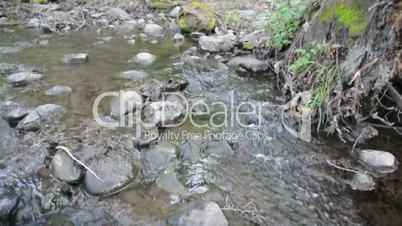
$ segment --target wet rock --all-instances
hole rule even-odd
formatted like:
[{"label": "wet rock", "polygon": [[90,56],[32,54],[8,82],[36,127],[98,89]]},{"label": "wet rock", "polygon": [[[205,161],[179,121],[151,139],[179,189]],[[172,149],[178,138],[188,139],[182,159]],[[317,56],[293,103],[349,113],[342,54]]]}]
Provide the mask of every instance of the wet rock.
[{"label": "wet rock", "polygon": [[3,153],[7,153],[16,152],[18,149],[19,141],[17,132],[14,129],[10,128],[9,124],[4,120],[1,117],[0,120],[0,153],[5,154]]},{"label": "wet rock", "polygon": [[19,121],[21,120],[33,110],[34,109],[23,106],[19,106],[8,113],[5,117],[6,120],[9,121],[10,124],[14,126],[18,124]]},{"label": "wet rock", "polygon": [[201,37],[206,36],[206,34],[201,32],[191,32],[189,36],[190,36],[190,38],[194,41],[199,41]]},{"label": "wet rock", "polygon": [[145,52],[140,52],[142,53],[139,53],[135,56],[134,57],[132,61],[134,62],[145,66],[150,65],[156,60],[156,56],[153,55],[149,53]]},{"label": "wet rock", "polygon": [[206,32],[210,32],[214,29],[216,22],[215,16],[213,11],[209,7],[209,6],[204,3],[196,2],[190,2],[182,6],[182,9],[178,16],[178,24],[181,30],[185,32],[192,32],[197,31]]},{"label": "wet rock", "polygon": [[182,34],[178,33],[176,33],[173,37],[173,42],[176,44],[182,43],[185,39],[185,38]]},{"label": "wet rock", "polygon": [[192,98],[190,104],[191,108],[191,112],[193,116],[203,116],[208,115],[208,108],[207,101],[205,97],[194,97],[196,98]]},{"label": "wet rock", "polygon": [[222,52],[229,51],[234,48],[237,43],[237,39],[236,35],[235,35],[231,33],[224,35],[208,36],[204,36],[200,37],[199,42],[200,48],[205,51],[212,52]]},{"label": "wet rock", "polygon": [[[22,48],[31,48],[35,45],[29,42],[23,41],[19,42],[16,42],[15,45]],[[38,40],[34,40],[33,43],[36,43],[34,42]]]},{"label": "wet rock", "polygon": [[215,141],[207,141],[207,142],[204,149],[205,149],[205,153],[218,157],[223,157],[232,156],[234,153],[232,149],[226,140],[219,140]]},{"label": "wet rock", "polygon": [[196,201],[191,203],[181,209],[172,217],[168,220],[168,225],[173,226],[191,226],[195,225],[200,226],[227,226],[229,225],[227,220],[220,208],[219,205],[214,202],[209,201],[207,202],[200,201]]},{"label": "wet rock", "polygon": [[248,56],[242,56],[236,57],[231,60],[230,60],[228,64],[231,66],[234,66],[240,68],[246,69],[247,71],[256,72],[263,72],[268,70],[270,66],[269,62],[256,59],[256,58],[250,55]]},{"label": "wet rock", "polygon": [[165,101],[161,102],[154,102],[148,105],[143,109],[142,114],[143,121],[150,124],[162,127],[165,127],[171,125],[182,116],[184,108],[181,104],[179,104],[172,102],[168,101]]},{"label": "wet rock", "polygon": [[186,88],[189,84],[189,82],[185,80],[179,79],[177,80],[170,80],[166,82],[162,85],[162,91],[165,92],[176,92],[185,90]]},{"label": "wet rock", "polygon": [[50,171],[53,176],[60,180],[65,181],[70,183],[74,183],[78,181],[80,179],[81,175],[81,170],[79,166],[77,166],[73,159],[71,159],[69,155],[65,152],[59,150],[53,158],[50,165]]},{"label": "wet rock", "polygon": [[13,110],[19,107],[22,107],[22,105],[18,103],[11,101],[5,101],[0,104],[0,116],[4,118],[5,117]]},{"label": "wet rock", "polygon": [[57,123],[63,118],[65,113],[66,113],[66,109],[63,107],[58,105],[52,104],[45,104],[47,105],[42,105],[38,107],[30,113],[22,120],[18,123],[17,128],[17,129],[29,131],[35,131],[41,129],[42,127],[49,126],[53,125]]},{"label": "wet rock", "polygon": [[[136,108],[136,106],[140,106],[142,103],[142,99],[140,95],[137,92],[133,91],[123,91],[125,92],[121,92],[119,96],[114,98],[113,99],[111,103],[111,113],[112,117],[117,118],[117,119],[126,114],[130,112],[133,112]],[[121,112],[121,107],[124,107],[123,108],[124,112]],[[122,105],[120,104],[124,104],[124,106],[120,106]]]},{"label": "wet rock", "polygon": [[145,25],[144,29],[144,33],[152,37],[159,37],[163,36],[163,28],[160,26],[156,24],[149,24]]},{"label": "wet rock", "polygon": [[70,187],[66,184],[62,183],[59,183],[47,190],[43,197],[41,197],[41,201],[40,203],[42,208],[46,210],[56,210],[66,206],[70,205],[71,195],[71,191]]},{"label": "wet rock", "polygon": [[16,73],[16,66],[12,64],[2,63],[0,63],[0,74],[7,74]]},{"label": "wet rock", "polygon": [[354,190],[366,191],[370,191],[375,189],[375,182],[372,176],[369,175],[364,173],[356,173],[351,180],[347,182],[351,187]]},{"label": "wet rock", "polygon": [[7,76],[6,81],[9,84],[15,87],[28,85],[29,84],[31,83],[42,79],[43,75],[41,74],[29,72],[21,72],[13,74]]},{"label": "wet rock", "polygon": [[368,168],[373,171],[381,174],[394,172],[397,169],[398,163],[394,155],[388,152],[375,150],[362,150],[359,154],[359,161]]},{"label": "wet rock", "polygon": [[65,55],[61,58],[61,62],[65,64],[73,64],[71,65],[78,64],[83,64],[88,62],[88,54],[82,53],[75,53],[77,54],[72,53],[74,54],[69,54]]},{"label": "wet rock", "polygon": [[119,78],[134,80],[144,79],[148,78],[149,75],[145,72],[144,71],[130,70],[131,71],[126,71],[119,74]]},{"label": "wet rock", "polygon": [[180,182],[174,175],[170,174],[164,174],[158,178],[156,182],[157,186],[168,192],[172,194],[183,196],[185,196],[188,192],[188,191]]},{"label": "wet rock", "polygon": [[177,6],[173,8],[167,15],[167,16],[176,18],[179,14],[181,9],[181,7],[179,6]]},{"label": "wet rock", "polygon": [[141,129],[141,133],[139,137],[135,137],[133,141],[134,146],[139,149],[149,146],[152,142],[156,141],[159,137],[159,131],[157,127],[142,127]]},{"label": "wet rock", "polygon": [[3,188],[5,187],[0,187],[0,221],[3,222],[10,222],[10,221],[15,213],[16,214],[17,209],[19,201],[19,199],[17,195],[11,189]]},{"label": "wet rock", "polygon": [[135,39],[129,39],[128,42],[130,45],[135,45],[136,42]]},{"label": "wet rock", "polygon": [[17,53],[21,51],[22,51],[22,47],[18,47],[2,46],[4,47],[0,47],[0,54],[12,54]]},{"label": "wet rock", "polygon": [[57,85],[45,91],[45,94],[49,96],[66,96],[70,95],[73,91],[73,89],[72,88],[68,86]]},{"label": "wet rock", "polygon": [[180,152],[180,158],[184,160],[188,160],[193,162],[196,161],[200,160],[202,156],[202,150],[201,146],[194,141],[192,140],[186,140],[186,142],[185,143],[181,145]]},{"label": "wet rock", "polygon": [[27,26],[29,28],[39,28],[40,26],[40,22],[38,18],[31,18],[27,23],[26,27]]},{"label": "wet rock", "polygon": [[149,150],[141,152],[141,162],[142,166],[141,173],[143,178],[148,181],[152,181],[157,179],[161,173],[165,171],[166,169],[174,167],[176,163],[176,156],[177,148],[174,144],[164,141],[163,141],[149,148]]},{"label": "wet rock", "polygon": [[151,86],[146,86],[140,89],[142,95],[145,99],[147,101],[152,101],[150,102],[158,101],[160,98],[162,93],[162,89],[160,85],[149,85]]},{"label": "wet rock", "polygon": [[122,21],[126,20],[130,20],[131,18],[129,14],[125,11],[123,9],[117,8],[110,8],[106,13],[107,16],[112,20],[122,20]]},{"label": "wet rock", "polygon": [[85,185],[86,189],[90,194],[95,195],[110,195],[120,191],[126,187],[130,183],[134,180],[138,173],[138,170],[133,163],[133,158],[131,154],[123,150],[110,150],[102,154],[95,157],[89,161],[88,166],[99,176],[101,180],[100,180],[87,170],[85,174]]}]

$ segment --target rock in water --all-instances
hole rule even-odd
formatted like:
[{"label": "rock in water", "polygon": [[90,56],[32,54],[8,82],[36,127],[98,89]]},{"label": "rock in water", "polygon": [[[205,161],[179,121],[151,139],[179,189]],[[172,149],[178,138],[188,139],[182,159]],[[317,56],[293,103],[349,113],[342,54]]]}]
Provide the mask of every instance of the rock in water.
[{"label": "rock in water", "polygon": [[[121,92],[119,96],[114,98],[111,103],[111,116],[117,119],[119,119],[124,114],[133,112],[136,108],[136,107],[141,105],[142,103],[142,99],[140,95],[137,92],[133,91],[123,91],[125,92]],[[125,112],[121,112],[122,109]],[[125,106],[120,106],[123,104]],[[120,108],[123,107],[123,109]]]},{"label": "rock in water", "polygon": [[133,61],[136,63],[147,66],[147,65],[151,65],[156,59],[156,56],[153,55],[149,53],[145,52],[140,52],[142,53],[138,53],[135,57],[134,55]]},{"label": "rock in water", "polygon": [[17,135],[16,131],[11,128],[10,127],[6,121],[1,118],[0,119],[0,155],[6,153],[15,152],[18,148],[19,142],[18,137],[18,133]]},{"label": "rock in water", "polygon": [[67,86],[57,85],[45,91],[45,94],[49,96],[67,96],[71,94],[73,90],[72,89],[71,87]]},{"label": "rock in water", "polygon": [[12,101],[5,101],[0,104],[0,116],[2,117],[6,117],[10,112],[19,107],[24,107],[20,104]]},{"label": "rock in water", "polygon": [[361,173],[356,173],[351,180],[347,182],[351,187],[354,190],[366,191],[370,191],[375,189],[375,183],[373,177],[367,174]]},{"label": "rock in water", "polygon": [[145,107],[142,112],[142,117],[144,122],[154,125],[163,127],[171,125],[182,116],[184,108],[182,105],[174,102],[169,101],[166,101],[162,102],[154,102]]},{"label": "rock in water", "polygon": [[162,37],[163,35],[163,28],[160,26],[156,24],[147,24],[144,29],[144,33],[150,36],[155,37]]},{"label": "rock in water", "polygon": [[359,161],[368,168],[376,173],[383,174],[385,174],[393,172],[397,169],[398,163],[394,155],[388,152],[375,150],[362,150],[359,154]]},{"label": "rock in water", "polygon": [[141,171],[143,179],[152,181],[158,178],[161,173],[167,169],[174,166],[176,162],[176,154],[177,148],[174,144],[164,141],[152,147],[147,151],[141,152],[141,159],[142,167]]},{"label": "rock in water", "polygon": [[231,66],[233,66],[246,69],[247,70],[253,72],[263,72],[268,70],[270,66],[269,62],[256,59],[256,58],[250,55],[248,56],[243,56],[235,57],[231,60],[230,60],[228,64]]},{"label": "rock in water", "polygon": [[170,226],[195,226],[193,225],[202,226],[228,226],[229,224],[226,218],[220,208],[219,205],[214,202],[208,201],[209,202],[196,201],[191,203],[187,206],[178,211],[174,216],[169,219],[168,224]]},{"label": "rock in water", "polygon": [[117,8],[111,8],[106,14],[109,16],[110,20],[130,20],[131,18],[129,14],[125,11],[123,9]]},{"label": "rock in water", "polygon": [[17,125],[20,120],[21,120],[33,110],[32,108],[24,107],[25,106],[21,106],[19,107],[18,107],[9,112],[4,118],[12,125],[14,126]]},{"label": "rock in water", "polygon": [[1,187],[0,188],[0,222],[10,222],[12,215],[16,213],[17,208],[19,201],[19,199],[16,193],[12,190],[7,188]]},{"label": "rock in water", "polygon": [[237,43],[237,39],[236,35],[235,35],[231,33],[225,35],[207,36],[201,36],[199,40],[200,48],[205,51],[212,52],[222,52],[229,51],[234,48],[234,47]]},{"label": "rock in water", "polygon": [[71,65],[78,64],[83,64],[88,62],[88,54],[82,53],[78,53],[76,54],[69,54],[65,55],[61,58],[61,62],[65,64],[73,64]]},{"label": "rock in water", "polygon": [[182,6],[182,9],[178,16],[178,24],[181,30],[185,32],[192,32],[197,31],[210,33],[213,30],[216,24],[216,21],[214,13],[210,7],[204,3],[192,1]]},{"label": "rock in water", "polygon": [[54,177],[55,176],[58,179],[64,181],[73,183],[78,181],[80,179],[81,175],[81,170],[76,164],[73,159],[70,158],[66,152],[62,151],[59,150],[53,158],[50,165],[50,171]]},{"label": "rock in water", "polygon": [[138,173],[138,170],[133,163],[133,158],[130,153],[123,150],[110,150],[105,153],[95,157],[89,161],[88,166],[102,179],[100,180],[87,170],[85,174],[85,183],[86,189],[90,194],[95,195],[110,195],[120,191],[124,188],[131,182],[134,180]]},{"label": "rock in water", "polygon": [[177,195],[184,196],[186,195],[188,191],[180,182],[174,175],[170,174],[164,174],[158,178],[156,182],[157,186],[165,190],[170,193]]},{"label": "rock in water", "polygon": [[65,113],[66,113],[66,109],[63,107],[58,105],[52,104],[45,104],[47,105],[42,105],[38,107],[30,113],[22,120],[18,123],[17,128],[17,129],[29,131],[35,131],[41,129],[42,127],[52,125],[57,123],[63,118]]},{"label": "rock in water", "polygon": [[14,47],[7,46],[3,47],[0,47],[0,54],[13,54],[21,51],[23,49],[20,47]]},{"label": "rock in water", "polygon": [[185,39],[185,38],[182,34],[178,33],[176,33],[173,37],[173,39],[172,39],[175,44],[177,44],[182,43]]},{"label": "rock in water", "polygon": [[126,71],[119,74],[119,78],[135,80],[142,79],[146,79],[148,76],[149,75],[145,72],[144,71],[130,70],[131,71]]},{"label": "rock in water", "polygon": [[18,73],[12,74],[7,77],[6,82],[11,85],[16,87],[20,86],[24,86],[36,81],[42,79],[43,75],[41,74],[29,72],[22,72]]}]

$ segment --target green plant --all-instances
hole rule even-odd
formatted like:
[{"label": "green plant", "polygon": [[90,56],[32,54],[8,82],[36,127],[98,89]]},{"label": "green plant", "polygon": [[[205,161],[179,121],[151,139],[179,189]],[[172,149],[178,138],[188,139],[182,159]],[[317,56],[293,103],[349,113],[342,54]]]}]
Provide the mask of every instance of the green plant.
[{"label": "green plant", "polygon": [[289,67],[290,72],[294,74],[298,74],[303,73],[307,71],[313,66],[317,64],[319,55],[323,54],[326,55],[328,51],[328,45],[324,43],[322,44],[313,43],[307,48],[306,49],[302,48],[296,49],[295,52],[297,58]]},{"label": "green plant", "polygon": [[225,21],[230,22],[228,23],[238,24],[241,20],[241,15],[236,11],[229,11],[225,13],[224,17]]},{"label": "green plant", "polygon": [[273,40],[267,45],[277,48],[282,48],[282,47],[290,44],[293,38],[296,31],[300,26],[302,20],[308,20],[308,9],[305,2],[300,0],[291,0],[290,2],[286,1],[280,1],[278,11],[274,12],[267,12],[265,16],[265,30],[271,34],[273,34]]}]

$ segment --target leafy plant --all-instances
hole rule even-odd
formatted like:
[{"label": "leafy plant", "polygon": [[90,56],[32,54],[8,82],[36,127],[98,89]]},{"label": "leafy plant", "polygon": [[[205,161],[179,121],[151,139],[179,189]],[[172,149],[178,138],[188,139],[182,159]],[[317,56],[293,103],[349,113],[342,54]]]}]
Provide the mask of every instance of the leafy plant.
[{"label": "leafy plant", "polygon": [[228,23],[238,24],[241,20],[241,15],[236,11],[229,11],[225,13],[224,17],[225,21],[230,22]]},{"label": "leafy plant", "polygon": [[290,44],[293,38],[296,31],[300,26],[302,20],[308,20],[308,12],[307,7],[305,2],[300,0],[291,0],[290,2],[286,1],[281,1],[279,4],[279,9],[275,12],[267,12],[264,17],[265,21],[265,30],[273,35],[273,40],[267,45],[277,48],[281,48],[286,45]]},{"label": "leafy plant", "polygon": [[309,46],[310,47],[306,49],[300,48],[295,50],[295,53],[297,57],[297,60],[293,62],[294,63],[290,65],[289,70],[294,74],[299,74],[307,71],[313,66],[317,64],[319,55],[323,54],[326,55],[328,49],[328,45],[324,43],[325,44],[321,44],[313,43],[313,44]]}]

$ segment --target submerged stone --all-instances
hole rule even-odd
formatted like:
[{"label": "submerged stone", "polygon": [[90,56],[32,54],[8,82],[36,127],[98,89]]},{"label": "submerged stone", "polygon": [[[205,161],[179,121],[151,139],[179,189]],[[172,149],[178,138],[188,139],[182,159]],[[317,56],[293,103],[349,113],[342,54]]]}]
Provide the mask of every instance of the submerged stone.
[{"label": "submerged stone", "polygon": [[42,79],[43,75],[41,74],[29,72],[19,72],[21,73],[17,73],[9,75],[6,80],[7,83],[15,87],[28,85],[28,84],[39,80]]},{"label": "submerged stone", "polygon": [[4,46],[6,47],[2,46],[4,47],[0,47],[0,54],[13,54],[21,51],[22,49],[22,47],[16,47]]},{"label": "submerged stone", "polygon": [[149,75],[145,72],[144,71],[130,70],[131,71],[126,71],[119,74],[119,78],[135,80],[142,79],[146,79]]},{"label": "submerged stone", "polygon": [[74,54],[69,54],[65,55],[61,58],[61,62],[65,64],[83,64],[88,62],[88,54],[82,53],[75,53],[77,54],[72,53]]},{"label": "submerged stone", "polygon": [[45,91],[45,94],[49,96],[66,96],[70,95],[73,91],[74,90],[70,87],[68,86],[57,85]]},{"label": "submerged stone", "polygon": [[138,53],[135,57],[134,55],[133,61],[136,63],[147,66],[147,65],[151,65],[156,59],[156,56],[153,55],[149,53],[145,52],[140,52],[142,53]]},{"label": "submerged stone", "polygon": [[168,224],[170,226],[195,226],[193,225],[202,226],[228,226],[229,224],[225,216],[219,206],[219,205],[214,202],[210,201],[205,202],[203,201],[194,201],[181,209],[173,216],[169,219]]},{"label": "submerged stone", "polygon": [[375,189],[375,183],[373,177],[367,174],[361,173],[356,173],[351,180],[347,182],[351,187],[354,190],[366,191],[370,191]]}]

